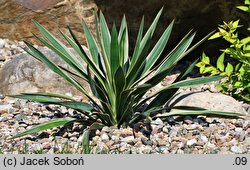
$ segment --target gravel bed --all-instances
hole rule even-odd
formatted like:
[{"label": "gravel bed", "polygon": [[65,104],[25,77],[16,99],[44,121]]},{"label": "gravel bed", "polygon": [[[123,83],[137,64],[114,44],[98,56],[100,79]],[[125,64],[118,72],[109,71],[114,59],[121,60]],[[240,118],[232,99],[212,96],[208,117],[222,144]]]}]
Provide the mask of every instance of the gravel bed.
[{"label": "gravel bed", "polygon": [[[189,153],[195,154],[212,153],[219,153],[223,154],[232,153],[250,153],[250,119],[234,119],[216,118],[201,116],[196,117],[187,116],[183,117],[170,117],[163,119],[158,118],[150,122],[146,120],[137,124],[132,128],[130,127],[117,129],[116,127],[104,127],[101,131],[97,130],[92,136],[90,144],[92,149],[91,153],[122,153],[145,154],[176,153],[180,154]],[[68,117],[73,117],[82,116],[72,110],[53,105],[45,105],[24,100],[5,98],[1,100],[0,105],[7,107],[0,109],[0,151],[3,153],[69,153],[81,153],[81,136],[83,131],[86,127],[80,124],[76,124],[63,128],[54,128],[37,134],[29,135],[25,138],[9,139],[14,135],[32,127],[36,125],[55,118]]]},{"label": "gravel bed", "polygon": [[[131,154],[166,154],[170,153],[175,154],[206,154],[217,153],[222,154],[245,153],[250,154],[250,118],[242,119],[229,119],[200,116],[196,117],[187,116],[183,117],[170,117],[162,119],[158,118],[152,121],[145,120],[134,125],[134,127],[123,127],[119,129],[115,127],[106,127],[93,133],[90,140],[91,148],[91,153],[112,154],[118,153]],[[75,123],[69,126],[61,128],[54,128],[37,134],[29,135],[24,138],[11,139],[12,136],[39,124],[52,119],[66,117],[80,117],[83,116],[73,110],[58,106],[41,104],[34,102],[30,102],[26,100],[14,99],[0,95],[0,152],[5,154],[10,153],[16,154],[21,153],[82,153],[81,140],[82,131],[86,128],[84,125]],[[0,39],[0,67],[14,56],[15,54],[23,52],[24,44],[21,42],[15,42]],[[182,89],[181,91],[203,91],[207,90],[215,92],[218,91],[214,82],[200,86]],[[167,76],[159,86],[165,86],[176,78],[179,73],[177,73]],[[80,97],[74,96],[76,99],[80,100]]]}]

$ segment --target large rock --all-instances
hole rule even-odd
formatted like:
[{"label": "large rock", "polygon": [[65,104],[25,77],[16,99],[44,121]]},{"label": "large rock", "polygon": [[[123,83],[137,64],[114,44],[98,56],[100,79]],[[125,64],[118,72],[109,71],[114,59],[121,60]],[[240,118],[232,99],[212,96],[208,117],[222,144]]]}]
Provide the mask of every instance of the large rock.
[{"label": "large rock", "polygon": [[[7,95],[13,95],[25,92],[52,92],[65,94],[66,93],[70,93],[77,96],[81,95],[77,89],[67,82],[62,78],[53,72],[46,66],[42,63],[26,53],[23,53],[16,56],[2,67],[0,71],[0,93]],[[67,68],[65,63],[62,62],[56,55],[56,54],[46,48],[39,48],[42,52],[56,63],[62,66]],[[81,83],[88,91],[89,89],[88,84],[82,80]]]},{"label": "large rock", "polygon": [[239,102],[230,96],[219,93],[213,93],[209,92],[205,91],[207,92],[182,92],[175,95],[167,105],[168,106],[170,107],[175,106],[184,106],[197,107],[206,109],[214,111],[236,112],[239,113],[247,113],[244,109],[243,104]]},{"label": "large rock", "polygon": [[82,28],[81,23],[83,18],[86,22],[92,29],[94,25],[94,14],[97,10],[97,6],[95,5],[94,0],[36,0],[0,0],[0,9],[1,13],[0,22],[0,38],[5,38],[15,40],[27,40],[32,42],[36,42],[32,33],[38,33],[38,31],[34,25],[31,20],[34,19],[41,23],[43,25],[50,31],[55,34],[59,34],[59,27],[62,31],[66,31],[67,24],[68,26],[69,24],[83,43],[84,41],[82,34]]}]

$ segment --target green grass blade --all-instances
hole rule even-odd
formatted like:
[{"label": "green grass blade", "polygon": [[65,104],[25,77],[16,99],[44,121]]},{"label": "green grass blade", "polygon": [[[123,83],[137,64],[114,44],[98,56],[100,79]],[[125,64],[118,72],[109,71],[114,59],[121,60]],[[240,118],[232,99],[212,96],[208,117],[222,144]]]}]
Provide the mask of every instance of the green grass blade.
[{"label": "green grass blade", "polygon": [[195,35],[194,33],[189,36],[189,34],[187,34],[175,48],[168,56],[163,59],[163,63],[161,63],[161,64],[158,69],[157,69],[155,74],[157,74],[172,67],[173,66],[186,55],[184,55],[185,52],[188,48],[192,42]]},{"label": "green grass blade", "polygon": [[110,62],[109,57],[111,56],[107,56],[106,50],[104,44],[103,39],[102,41],[101,34],[99,20],[97,14],[95,16],[95,23],[96,31],[97,39],[101,48],[100,50],[103,62],[105,66],[106,75],[109,77],[111,76],[110,66]]},{"label": "green grass blade", "polygon": [[242,117],[246,115],[242,113],[231,112],[227,112],[219,111],[208,110],[204,108],[195,107],[179,106],[174,106],[169,113],[159,114],[155,116],[158,117],[162,117],[175,116],[179,116],[196,115],[213,116],[230,117]]},{"label": "green grass blade", "polygon": [[[51,94],[53,95],[49,95],[49,93],[40,93],[42,95],[39,95],[39,93],[24,93],[24,94],[10,96],[12,97],[29,100],[38,102],[42,103],[51,104],[59,105],[67,107],[74,109],[83,111],[90,112],[94,111],[94,107],[91,105],[87,103],[74,101],[64,101],[57,99],[56,98],[65,98],[65,96],[57,95]],[[52,97],[57,97],[55,98]]]},{"label": "green grass blade", "polygon": [[51,61],[38,50],[35,48],[30,44],[26,42],[26,44],[30,50],[27,51],[29,54],[36,58],[37,58],[45,64],[53,71],[69,82],[69,83],[73,85],[79,90],[85,94],[87,94],[87,92],[85,90],[79,83],[69,76],[59,67],[54,63]]},{"label": "green grass blade", "polygon": [[[145,83],[150,84],[155,84],[155,85],[161,81],[169,72],[176,64],[177,62],[185,56],[184,53],[185,51],[191,43],[193,39],[194,34],[190,36],[190,31],[180,42],[162,61],[161,63],[149,72],[146,74],[145,74],[135,81],[132,85],[133,86],[137,85],[140,82],[144,79],[156,69],[157,69],[154,74],[154,75],[150,80]],[[157,83],[154,83],[155,82]]]},{"label": "green grass blade", "polygon": [[84,150],[84,151],[85,154],[89,154],[91,150],[90,146],[89,145],[89,136],[91,131],[94,130],[101,129],[101,128],[105,126],[103,125],[98,123],[94,123],[87,129],[85,129],[82,138],[83,136],[82,141],[82,146]]},{"label": "green grass blade", "polygon": [[209,83],[209,82],[221,80],[224,77],[220,76],[211,76],[209,77],[203,77],[195,78],[184,80],[174,83],[167,87],[168,88],[175,88],[188,87],[202,84]]},{"label": "green grass blade", "polygon": [[103,44],[104,50],[108,60],[110,63],[111,58],[110,60],[110,56],[111,46],[110,48],[111,41],[111,37],[108,26],[107,25],[105,18],[102,12],[100,12],[100,28],[101,36],[101,40]]},{"label": "green grass blade", "polygon": [[[88,48],[91,54],[92,58],[94,62],[98,66],[100,65],[99,60],[99,54],[98,47],[93,37],[93,36],[89,30],[85,22],[83,22],[83,25],[85,36],[87,40]],[[100,70],[100,67],[99,68]]]},{"label": "green grass blade", "polygon": [[[130,86],[135,80],[137,78],[141,76],[143,68],[145,65],[144,60],[146,59],[148,52],[149,48],[150,50],[150,45],[152,37],[158,22],[160,17],[162,13],[163,7],[158,13],[151,25],[147,31],[145,35],[139,43],[140,43],[138,48],[136,45],[135,50],[136,50],[134,53],[136,56],[133,56],[131,63],[129,70],[128,69],[127,80],[128,86]],[[140,29],[143,28],[144,27],[140,27]],[[139,29],[139,34],[140,36],[140,31]],[[139,71],[138,73],[138,69],[139,67]],[[136,58],[134,59],[133,59],[134,57]],[[136,49],[137,48],[139,49]],[[137,76],[134,76],[135,75]]]},{"label": "green grass blade", "polygon": [[[118,37],[119,40],[119,44],[120,54],[119,54],[121,59],[120,60],[120,65],[122,66],[126,65],[127,62],[129,62],[129,44],[128,31],[127,27],[126,27],[121,34],[121,38]],[[124,71],[126,71],[128,70],[124,68]],[[119,33],[120,35],[120,32]]]},{"label": "green grass blade", "polygon": [[216,31],[213,31],[207,35],[199,41],[185,52],[184,56],[185,56],[191,52],[195,49],[206,40],[210,37],[211,37],[211,35]]},{"label": "green grass blade", "polygon": [[128,75],[132,69],[133,69],[136,62],[138,60],[140,47],[140,43],[142,39],[144,26],[144,17],[143,17],[141,22],[140,24],[139,31],[137,37],[136,43],[135,44],[134,51],[132,57],[130,66],[128,70]]},{"label": "green grass blade", "polygon": [[62,53],[62,51],[61,50],[55,47],[49,43],[44,39],[43,38],[36,35],[33,35],[46,46],[56,53],[68,66],[80,74],[83,79],[86,79],[86,71],[84,67],[82,67],[84,66],[78,63],[80,63],[76,58],[74,61],[70,58],[66,55],[68,54]]},{"label": "green grass blade", "polygon": [[127,23],[125,15],[124,15],[122,20],[121,23],[119,31],[118,38],[119,42],[120,42],[123,35],[123,33],[127,28]]},{"label": "green grass blade", "polygon": [[63,106],[77,110],[78,110],[91,113],[93,110],[94,112],[94,107],[91,105],[87,103],[81,102],[77,102],[66,101],[62,102],[57,102],[52,104],[55,104]]},{"label": "green grass blade", "polygon": [[38,92],[34,93],[20,93],[23,95],[36,96],[40,96],[53,97],[57,98],[64,99],[72,101],[77,101],[75,99],[70,96],[62,94],[54,93],[47,93],[41,92]]},{"label": "green grass blade", "polygon": [[110,58],[111,56],[110,60],[111,72],[111,77],[114,77],[115,73],[118,68],[120,64],[119,46],[118,41],[118,35],[115,25],[113,25],[111,35],[111,45]]},{"label": "green grass blade", "polygon": [[[175,88],[173,89],[169,89],[163,93],[159,94],[156,98],[151,101],[149,105],[148,105],[146,110],[156,107],[159,107],[165,104],[166,102],[167,101],[177,92],[179,88]],[[179,75],[173,83],[179,82],[180,81],[186,79],[189,74],[193,69],[194,68],[196,63],[197,63],[198,59],[192,63],[188,68]],[[142,103],[141,101],[140,106]],[[160,77],[159,79],[161,79]],[[157,83],[156,81],[155,83]],[[143,102],[145,102],[144,100]]]},{"label": "green grass blade", "polygon": [[[51,44],[51,45],[47,47],[53,47],[52,50],[58,54],[62,59],[64,59],[66,58],[79,67],[83,70],[84,69],[80,63],[77,59],[68,49],[65,45],[54,36],[40,24],[37,21],[33,20],[33,22],[42,34]],[[48,44],[49,43],[45,44],[47,46]],[[41,42],[44,43],[44,41]]]},{"label": "green grass blade", "polygon": [[157,14],[154,20],[146,33],[141,42],[140,45],[141,51],[147,43],[147,42],[150,37],[151,39],[153,35],[157,25],[160,17],[162,13],[163,9],[162,7],[159,12]]},{"label": "green grass blade", "polygon": [[[138,58],[138,59],[135,64],[131,70],[127,75],[127,87],[130,87],[136,80],[140,79],[141,76],[144,68],[145,66],[145,62],[144,62],[148,54],[149,48],[150,50],[151,39],[151,37],[147,42],[147,43],[144,48],[142,52],[140,54]],[[131,65],[130,68],[132,67]]]},{"label": "green grass blade", "polygon": [[115,87],[116,87],[115,90],[116,95],[117,95],[119,96],[124,89],[125,87],[126,82],[125,75],[123,71],[122,67],[118,67],[117,71],[116,72],[114,77]]},{"label": "green grass blade", "polygon": [[[209,77],[205,77],[189,79],[185,80],[179,81],[168,86],[157,91],[146,98],[145,100],[148,100],[153,97],[159,94],[164,93],[170,89],[172,89],[184,87],[188,87],[202,84],[211,82],[212,81],[217,81],[222,79],[224,77],[220,76],[213,76]],[[162,99],[158,99],[156,96],[157,100],[160,100]]]},{"label": "green grass blade", "polygon": [[18,95],[13,95],[10,97],[14,97],[16,98],[29,100],[38,102],[43,103],[52,103],[61,102],[61,100],[57,99],[47,96],[41,95],[41,96],[33,94],[22,94]]},{"label": "green grass blade", "polygon": [[59,118],[61,119],[57,119],[49,121],[34,127],[34,128],[29,129],[25,131],[14,136],[13,138],[16,138],[21,137],[26,135],[35,133],[46,130],[52,128],[62,126],[68,123],[72,122],[76,120],[75,118]]},{"label": "green grass blade", "polygon": [[77,39],[75,35],[71,29],[72,28],[68,27],[70,33],[75,42],[75,43],[70,42],[70,43],[72,46],[76,51],[79,55],[89,66],[91,70],[92,71],[94,72],[96,77],[102,81],[105,79],[103,73],[101,71],[96,65],[88,56],[82,47],[80,43]]},{"label": "green grass blade", "polygon": [[154,65],[159,58],[165,48],[168,41],[173,27],[174,21],[171,22],[171,23],[166,29],[159,40],[154,47],[147,57],[145,63],[146,61],[146,64],[144,68],[144,70],[142,74],[143,74],[149,71]]}]

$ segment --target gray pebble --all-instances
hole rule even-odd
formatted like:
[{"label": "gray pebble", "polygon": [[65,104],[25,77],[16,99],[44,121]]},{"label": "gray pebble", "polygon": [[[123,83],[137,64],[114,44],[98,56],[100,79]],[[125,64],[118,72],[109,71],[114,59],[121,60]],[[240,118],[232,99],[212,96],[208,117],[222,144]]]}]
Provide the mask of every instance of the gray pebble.
[{"label": "gray pebble", "polygon": [[185,116],[183,120],[184,120],[185,123],[190,124],[193,122],[193,118],[190,116]]},{"label": "gray pebble", "polygon": [[176,120],[171,116],[169,117],[167,117],[166,120],[170,125],[175,124]]}]

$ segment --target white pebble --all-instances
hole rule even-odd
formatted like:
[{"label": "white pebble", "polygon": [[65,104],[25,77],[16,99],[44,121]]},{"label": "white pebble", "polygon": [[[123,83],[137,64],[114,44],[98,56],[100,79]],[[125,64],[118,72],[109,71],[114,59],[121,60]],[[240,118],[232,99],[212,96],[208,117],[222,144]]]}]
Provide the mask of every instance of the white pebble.
[{"label": "white pebble", "polygon": [[237,146],[232,146],[230,149],[231,151],[235,153],[242,154],[244,152],[242,148]]},{"label": "white pebble", "polygon": [[4,47],[6,42],[4,39],[0,39],[0,49]]},{"label": "white pebble", "polygon": [[187,145],[190,146],[195,145],[193,144],[197,143],[197,140],[196,139],[192,139],[187,141]]},{"label": "white pebble", "polygon": [[242,128],[235,128],[235,132],[242,132]]},{"label": "white pebble", "polygon": [[201,142],[207,143],[208,142],[208,138],[204,135],[203,135],[199,138],[203,141]]}]

